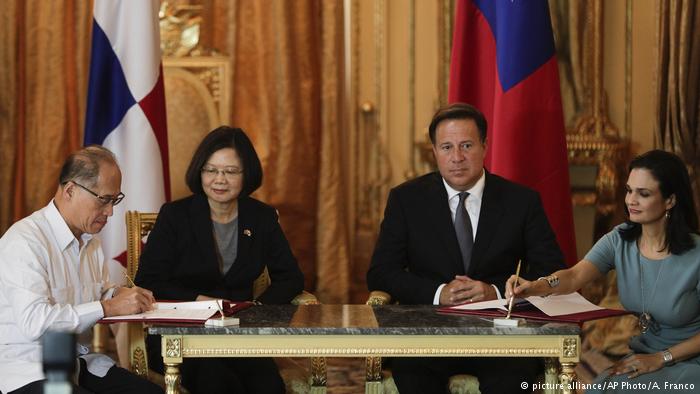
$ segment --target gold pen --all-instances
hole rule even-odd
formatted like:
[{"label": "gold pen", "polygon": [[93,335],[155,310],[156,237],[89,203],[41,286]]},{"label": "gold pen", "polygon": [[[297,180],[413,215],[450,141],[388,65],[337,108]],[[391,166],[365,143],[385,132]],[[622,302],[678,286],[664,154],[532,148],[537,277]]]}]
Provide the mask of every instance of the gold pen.
[{"label": "gold pen", "polygon": [[132,279],[131,279],[129,275],[125,273],[125,277],[126,277],[128,283],[128,287],[136,287],[136,285]]},{"label": "gold pen", "polygon": [[516,270],[515,279],[513,286],[513,291],[510,299],[508,305],[508,312],[506,318],[506,319],[510,319],[513,305],[515,296],[514,291],[515,287],[517,287],[519,278],[519,274],[521,267],[521,260],[519,260],[518,263]]}]

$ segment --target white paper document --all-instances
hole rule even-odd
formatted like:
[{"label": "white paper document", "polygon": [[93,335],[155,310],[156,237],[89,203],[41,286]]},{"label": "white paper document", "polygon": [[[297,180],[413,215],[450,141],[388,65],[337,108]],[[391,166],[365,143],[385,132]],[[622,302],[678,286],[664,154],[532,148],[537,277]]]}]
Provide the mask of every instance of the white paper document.
[{"label": "white paper document", "polygon": [[136,321],[147,320],[170,320],[179,321],[196,320],[204,322],[219,311],[218,302],[221,307],[221,300],[209,300],[205,301],[183,302],[158,302],[153,304],[154,308],[153,310],[138,314],[109,317],[102,319],[104,321],[117,321],[132,320]]},{"label": "white paper document", "polygon": [[177,302],[156,302],[154,305],[154,309],[211,309],[217,311],[219,310],[219,307],[223,307],[222,300],[207,300],[205,301]]},{"label": "white paper document", "polygon": [[[452,309],[459,310],[473,310],[494,309],[498,309],[507,310],[508,299],[499,299],[495,300],[469,303],[452,307]],[[520,299],[516,299],[515,302],[521,301]]]},{"label": "white paper document", "polygon": [[525,299],[549,316],[559,316],[605,309],[603,308],[591,303],[578,293],[575,292],[567,295],[555,295],[546,297],[532,296]]},{"label": "white paper document", "polygon": [[[564,295],[555,295],[546,297],[532,296],[525,299],[548,316],[558,316],[605,309],[591,303],[575,291],[574,293]],[[496,309],[507,311],[508,299],[494,300],[470,303],[452,307],[452,309],[459,310],[473,310]],[[515,304],[522,301],[522,299],[516,299]]]}]

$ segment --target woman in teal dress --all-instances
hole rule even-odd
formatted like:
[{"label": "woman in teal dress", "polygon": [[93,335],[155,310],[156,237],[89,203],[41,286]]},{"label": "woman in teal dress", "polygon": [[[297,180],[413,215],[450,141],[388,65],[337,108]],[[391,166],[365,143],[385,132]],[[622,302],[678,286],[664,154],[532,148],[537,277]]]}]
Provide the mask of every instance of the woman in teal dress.
[{"label": "woman in teal dress", "polygon": [[[629,219],[601,238],[581,261],[574,266],[532,282],[519,279],[514,291],[516,296],[525,297],[534,295],[567,294],[577,290],[613,269],[617,271],[617,283],[620,300],[625,309],[634,312],[638,317],[641,334],[630,339],[629,346],[633,352],[605,371],[592,384],[587,393],[636,392],[646,391],[675,393],[700,391],[700,237],[698,233],[698,220],[694,206],[690,179],[684,163],[676,155],[658,150],[653,150],[635,158],[630,164],[626,189],[625,204]],[[511,295],[515,277],[511,277],[506,284],[506,297]]]}]

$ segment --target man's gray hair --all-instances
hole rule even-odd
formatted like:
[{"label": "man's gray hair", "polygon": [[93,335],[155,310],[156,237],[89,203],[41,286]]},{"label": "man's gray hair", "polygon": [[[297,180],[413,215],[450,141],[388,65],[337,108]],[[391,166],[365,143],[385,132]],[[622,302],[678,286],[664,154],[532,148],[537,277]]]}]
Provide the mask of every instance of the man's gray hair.
[{"label": "man's gray hair", "polygon": [[74,152],[67,158],[62,167],[59,178],[59,184],[63,185],[70,181],[74,181],[86,187],[93,187],[97,183],[97,179],[99,175],[100,164],[106,162],[111,164],[118,165],[115,157],[113,153],[105,147],[98,145],[92,145],[82,148]]}]

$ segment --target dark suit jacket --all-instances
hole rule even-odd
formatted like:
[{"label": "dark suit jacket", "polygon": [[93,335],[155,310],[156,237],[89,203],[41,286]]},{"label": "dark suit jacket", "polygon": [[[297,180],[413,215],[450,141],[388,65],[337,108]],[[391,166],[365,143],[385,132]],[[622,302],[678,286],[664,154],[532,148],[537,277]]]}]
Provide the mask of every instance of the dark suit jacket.
[{"label": "dark suit jacket", "polygon": [[289,303],[303,288],[303,275],[278,222],[276,211],[271,207],[250,197],[243,197],[238,199],[238,250],[236,260],[225,276],[220,271],[209,206],[205,195],[194,195],[189,197],[163,205],[141,256],[135,281],[137,285],[152,290],[156,299],[193,300],[200,294],[237,301],[252,300],[253,283],[267,265],[272,284],[258,299],[262,303],[278,304]]},{"label": "dark suit jacket", "polygon": [[[390,191],[380,232],[367,276],[369,290],[381,290],[387,292],[398,302],[408,304],[432,304],[438,285],[451,282],[455,276],[465,274],[448,202],[446,189],[439,173],[431,173],[399,185]],[[521,275],[528,279],[535,279],[562,268],[564,259],[545,214],[538,194],[534,191],[487,172],[478,225],[468,275],[473,279],[496,285],[503,295],[505,282],[516,270],[518,260],[522,259]]]}]

